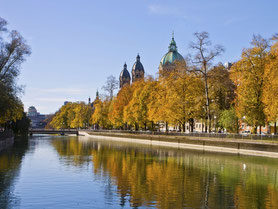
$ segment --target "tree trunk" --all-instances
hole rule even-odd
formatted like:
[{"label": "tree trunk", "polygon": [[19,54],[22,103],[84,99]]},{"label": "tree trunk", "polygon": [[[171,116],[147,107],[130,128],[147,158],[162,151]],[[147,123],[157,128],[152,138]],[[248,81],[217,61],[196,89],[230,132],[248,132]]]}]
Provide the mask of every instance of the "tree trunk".
[{"label": "tree trunk", "polygon": [[210,115],[210,104],[209,97],[208,86],[207,75],[205,72],[205,89],[206,99],[206,103],[207,119],[207,125],[208,127],[206,131],[207,132],[209,133],[210,131],[211,126]]},{"label": "tree trunk", "polygon": [[194,130],[194,119],[192,118],[189,119],[189,124],[190,130],[188,131],[193,132]]},{"label": "tree trunk", "polygon": [[277,130],[275,129],[277,129],[276,126],[276,121],[274,124],[274,133],[275,135]]},{"label": "tree trunk", "polygon": [[185,123],[183,123],[182,126],[183,132],[187,131],[186,130]]},{"label": "tree trunk", "polygon": [[168,122],[166,122],[166,133],[168,133]]},{"label": "tree trunk", "polygon": [[252,134],[257,134],[257,126],[256,125],[252,127]]}]

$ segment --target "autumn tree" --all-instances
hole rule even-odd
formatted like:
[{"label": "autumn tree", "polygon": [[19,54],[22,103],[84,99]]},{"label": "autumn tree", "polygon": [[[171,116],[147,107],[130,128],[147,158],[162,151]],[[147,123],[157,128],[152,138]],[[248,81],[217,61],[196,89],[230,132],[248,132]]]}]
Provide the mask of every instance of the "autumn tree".
[{"label": "autumn tree", "polygon": [[265,106],[264,111],[268,122],[274,122],[274,133],[277,133],[276,126],[276,122],[278,119],[278,66],[278,37],[274,35],[273,39],[274,43],[271,48],[269,55],[267,58],[267,62],[265,68],[264,74],[263,97],[263,101]]},{"label": "autumn tree", "polygon": [[233,103],[235,96],[235,86],[233,82],[230,78],[230,74],[229,69],[228,69],[221,64],[223,63],[219,63],[219,64],[213,67],[208,73],[208,82],[210,90],[209,95],[211,103],[210,106],[211,115],[218,119],[219,119],[220,115],[221,115],[222,111],[230,109],[233,104]]},{"label": "autumn tree", "polygon": [[92,109],[90,105],[87,105],[83,102],[78,103],[76,102],[72,103],[70,102],[65,105],[64,105],[56,112],[51,121],[49,125],[57,129],[74,128],[85,128],[89,127],[92,114]]},{"label": "autumn tree", "polygon": [[30,47],[26,43],[25,39],[20,35],[20,33],[14,30],[11,31],[7,29],[7,22],[0,17],[0,123],[5,123],[9,121],[14,121],[21,118],[23,115],[23,105],[18,95],[22,92],[22,88],[16,84],[16,79],[20,72],[21,65],[25,60],[27,56],[31,54]]},{"label": "autumn tree", "polygon": [[125,106],[127,106],[132,98],[133,91],[131,87],[129,85],[125,85],[125,86],[121,88],[116,97],[113,99],[109,113],[109,119],[114,126],[118,128],[123,127],[127,124],[125,122],[124,119],[124,110]]},{"label": "autumn tree", "polygon": [[109,129],[113,126],[112,125],[108,117],[109,112],[111,103],[111,100],[109,99],[107,99],[103,101],[99,100],[94,105],[94,111],[92,115],[90,120],[92,124],[96,124],[102,128],[103,129]]},{"label": "autumn tree", "polygon": [[208,130],[206,131],[210,132],[211,122],[210,103],[211,101],[209,96],[209,92],[208,73],[212,65],[212,60],[213,62],[214,58],[220,55],[224,52],[224,48],[220,45],[216,45],[213,47],[211,47],[211,43],[209,39],[209,35],[207,32],[203,32],[199,33],[197,31],[194,35],[197,41],[190,44],[190,48],[197,52],[196,53],[191,60],[194,65],[195,65],[194,70],[202,75],[204,81],[205,87],[204,91],[206,100],[206,108],[207,120]]},{"label": "autumn tree", "polygon": [[260,36],[254,36],[251,43],[253,47],[246,49],[242,51],[241,59],[234,64],[231,69],[231,77],[236,86],[236,102],[235,106],[237,114],[240,119],[244,117],[245,122],[252,127],[252,133],[257,133],[257,127],[265,125],[265,119],[263,99],[264,75],[265,68],[267,59],[269,46],[268,41]]},{"label": "autumn tree", "polygon": [[194,118],[197,118],[198,113],[199,109],[203,104],[203,83],[201,79],[197,75],[193,73],[188,71],[186,66],[182,66],[172,71],[166,79],[167,83],[167,87],[166,91],[168,95],[167,97],[168,99],[169,111],[170,111],[169,115],[171,118],[171,124],[181,126],[184,133],[186,130],[186,123],[189,122],[191,126],[191,131],[193,131]]},{"label": "autumn tree", "polygon": [[150,82],[149,89],[150,87],[149,101],[147,105],[148,111],[148,120],[158,124],[163,123],[166,125],[166,131],[168,131],[168,123],[169,123],[171,119],[170,114],[171,114],[170,109],[169,102],[168,104],[169,98],[168,99],[169,94],[167,92],[167,76],[160,76],[159,80],[153,80],[151,84]]},{"label": "autumn tree", "polygon": [[74,110],[73,108],[74,116],[75,116],[71,121],[70,126],[73,128],[78,128],[83,127],[88,128],[90,125],[90,121],[93,111],[90,105],[87,105],[83,102],[82,102],[75,106]]},{"label": "autumn tree", "polygon": [[146,98],[148,93],[145,89],[144,91],[145,84],[145,80],[141,80],[136,82],[132,85],[133,93],[132,98],[127,106],[125,106],[124,111],[124,121],[130,125],[134,125],[135,129],[138,130],[139,126],[142,127],[146,127],[147,119],[147,102]]}]

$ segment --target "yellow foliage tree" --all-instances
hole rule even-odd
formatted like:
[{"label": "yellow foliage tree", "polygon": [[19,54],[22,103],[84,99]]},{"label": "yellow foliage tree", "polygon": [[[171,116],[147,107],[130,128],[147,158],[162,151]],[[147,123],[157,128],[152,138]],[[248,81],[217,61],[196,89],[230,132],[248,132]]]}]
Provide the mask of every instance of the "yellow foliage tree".
[{"label": "yellow foliage tree", "polygon": [[118,93],[117,97],[114,98],[112,102],[108,117],[111,122],[113,125],[114,126],[118,128],[125,126],[124,115],[124,110],[125,106],[127,106],[132,98],[133,90],[129,85],[125,85]]},{"label": "yellow foliage tree", "polygon": [[91,123],[94,124],[98,124],[101,128],[106,129],[110,129],[112,125],[110,121],[109,120],[108,115],[111,103],[111,101],[110,99],[106,99],[105,101],[98,100],[95,104],[94,102],[94,112],[91,117]]},{"label": "yellow foliage tree", "polygon": [[172,124],[182,127],[183,132],[185,132],[185,125],[187,122],[191,122],[191,127],[192,127],[191,131],[193,131],[193,118],[197,118],[199,113],[200,107],[204,106],[204,95],[203,97],[204,84],[201,78],[190,72],[185,68],[175,69],[166,79],[167,81],[166,89],[168,101],[167,101],[171,119]]},{"label": "yellow foliage tree", "polygon": [[252,132],[257,134],[257,127],[265,124],[264,105],[262,99],[263,95],[264,77],[264,71],[266,63],[268,52],[268,42],[264,39],[259,36],[254,36],[252,42],[252,48],[244,49],[242,53],[241,59],[232,66],[231,71],[231,78],[236,86],[236,102],[235,106],[237,114],[239,118],[244,118],[248,125],[252,126]]},{"label": "yellow foliage tree", "polygon": [[[278,119],[278,42],[276,38],[276,41],[272,47],[268,57],[267,62],[265,69],[264,76],[263,96],[263,100],[265,107],[264,112],[265,110],[266,117],[268,122],[274,122],[275,124],[275,130],[276,128],[276,122]],[[273,131],[276,133],[276,130]]]}]

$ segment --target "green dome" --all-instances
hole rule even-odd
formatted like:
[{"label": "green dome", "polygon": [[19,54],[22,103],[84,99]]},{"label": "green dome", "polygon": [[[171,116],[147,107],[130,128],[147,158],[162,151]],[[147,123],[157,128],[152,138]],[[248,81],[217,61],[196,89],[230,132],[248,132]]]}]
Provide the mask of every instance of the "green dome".
[{"label": "green dome", "polygon": [[178,53],[176,43],[174,39],[174,38],[173,36],[171,42],[169,46],[169,50],[168,53],[165,54],[162,58],[160,62],[161,65],[165,65],[167,63],[171,64],[175,61],[184,61],[184,59],[182,55]]},{"label": "green dome", "polygon": [[181,54],[180,55],[177,51],[171,52],[173,51],[169,51],[168,53],[163,56],[160,63],[163,65],[167,63],[171,64],[175,61],[184,61],[184,59]]}]

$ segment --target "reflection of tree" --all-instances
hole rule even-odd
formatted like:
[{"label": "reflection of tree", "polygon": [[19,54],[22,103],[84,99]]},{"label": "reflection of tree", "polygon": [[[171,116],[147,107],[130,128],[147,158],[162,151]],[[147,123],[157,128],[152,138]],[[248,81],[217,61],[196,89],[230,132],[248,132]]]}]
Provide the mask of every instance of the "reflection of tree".
[{"label": "reflection of tree", "polygon": [[15,141],[15,144],[13,148],[7,150],[0,153],[0,203],[0,207],[1,209],[10,208],[10,204],[13,204],[15,200],[16,202],[16,197],[12,196],[12,192],[11,191],[13,182],[15,178],[18,174],[21,162],[22,159],[25,153],[28,148],[28,141],[24,139],[21,140]]},{"label": "reflection of tree", "polygon": [[[248,157],[241,157],[239,160],[236,156],[197,153],[188,151],[171,150],[151,148],[123,146],[119,144],[98,142],[92,141],[84,144],[73,139],[71,140],[54,140],[53,143],[59,154],[73,160],[68,162],[78,165],[88,161],[91,155],[94,167],[94,173],[98,176],[109,175],[106,182],[107,186],[106,190],[107,194],[106,198],[110,199],[113,185],[117,186],[117,191],[119,198],[119,204],[123,207],[129,202],[130,206],[134,208],[154,205],[159,208],[181,208],[185,207],[200,208],[226,208],[230,207],[241,208],[278,208],[278,184],[276,160],[271,159]],[[247,168],[243,168],[243,163],[247,163]]]}]

